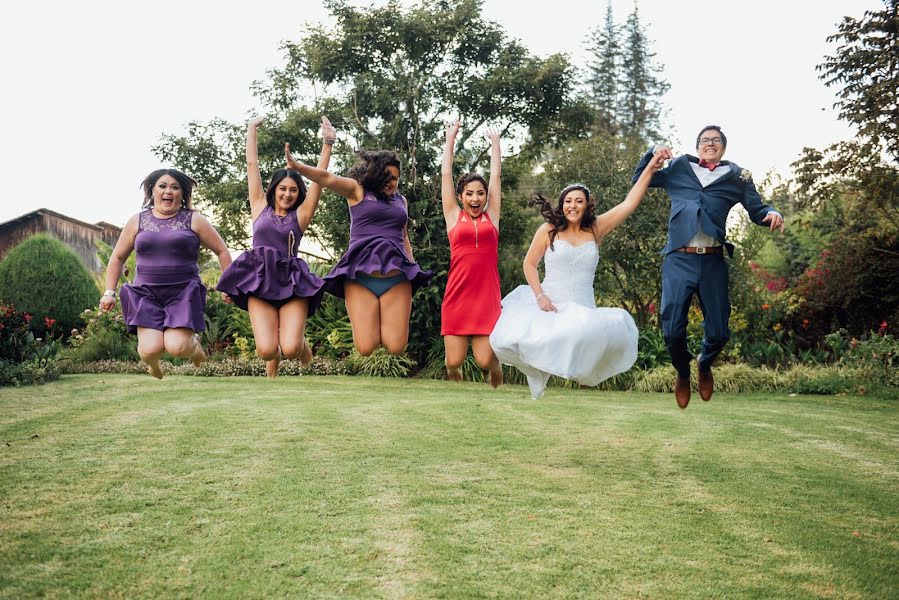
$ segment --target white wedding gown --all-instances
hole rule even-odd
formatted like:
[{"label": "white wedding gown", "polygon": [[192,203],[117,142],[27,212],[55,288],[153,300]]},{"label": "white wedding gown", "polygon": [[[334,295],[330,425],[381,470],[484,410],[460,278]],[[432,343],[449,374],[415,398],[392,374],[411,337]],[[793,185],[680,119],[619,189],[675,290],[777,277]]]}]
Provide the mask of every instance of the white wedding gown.
[{"label": "white wedding gown", "polygon": [[543,291],[557,309],[555,313],[541,310],[529,285],[521,285],[503,298],[501,315],[489,339],[495,354],[502,363],[514,366],[526,375],[533,399],[541,397],[551,374],[577,381],[582,385],[593,386],[612,376],[630,370],[637,358],[638,330],[631,315],[623,309],[596,307],[593,290],[594,273],[598,263],[598,246],[591,242],[576,246],[557,238],[544,256],[545,278],[542,284]]}]

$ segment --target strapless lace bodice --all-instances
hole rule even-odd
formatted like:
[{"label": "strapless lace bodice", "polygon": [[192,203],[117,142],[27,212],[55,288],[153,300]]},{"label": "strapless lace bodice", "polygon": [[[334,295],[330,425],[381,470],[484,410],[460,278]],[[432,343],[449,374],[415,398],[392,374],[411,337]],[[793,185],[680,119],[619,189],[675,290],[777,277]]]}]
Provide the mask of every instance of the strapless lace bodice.
[{"label": "strapless lace bodice", "polygon": [[592,308],[596,306],[593,285],[595,271],[598,264],[598,249],[595,243],[589,242],[576,246],[557,238],[553,243],[553,248],[548,249],[544,255],[545,277],[542,283],[543,290],[554,304],[565,302],[572,302]]}]

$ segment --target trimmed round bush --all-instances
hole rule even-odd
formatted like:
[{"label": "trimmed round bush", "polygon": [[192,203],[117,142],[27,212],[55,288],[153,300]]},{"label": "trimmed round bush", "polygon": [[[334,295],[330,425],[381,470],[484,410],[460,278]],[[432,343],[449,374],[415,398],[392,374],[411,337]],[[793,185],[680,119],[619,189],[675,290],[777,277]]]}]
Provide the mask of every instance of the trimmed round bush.
[{"label": "trimmed round bush", "polygon": [[45,318],[56,321],[51,331],[67,332],[83,323],[81,313],[86,309],[97,305],[99,294],[90,274],[75,253],[57,239],[45,234],[38,234],[28,238],[10,251],[0,263],[0,298],[13,303],[18,310],[33,315],[31,325],[36,335],[44,335],[47,331]]}]

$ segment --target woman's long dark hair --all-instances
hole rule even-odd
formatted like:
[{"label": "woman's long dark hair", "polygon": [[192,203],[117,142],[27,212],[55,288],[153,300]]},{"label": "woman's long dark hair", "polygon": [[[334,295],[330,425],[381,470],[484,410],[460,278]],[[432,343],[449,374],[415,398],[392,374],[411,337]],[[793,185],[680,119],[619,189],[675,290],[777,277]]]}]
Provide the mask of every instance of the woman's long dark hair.
[{"label": "woman's long dark hair", "polygon": [[382,192],[392,176],[387,171],[387,166],[394,166],[402,173],[401,163],[396,153],[388,150],[380,150],[378,151],[362,151],[358,153],[359,161],[348,170],[347,176],[357,181],[366,192],[371,192],[377,199],[385,202],[391,199]]},{"label": "woman's long dark hair", "polygon": [[142,205],[142,209],[152,208],[153,204],[153,189],[160,178],[165,175],[171,176],[181,186],[182,196],[181,204],[182,208],[192,209],[191,197],[193,188],[198,184],[193,178],[174,168],[161,168],[152,172],[142,181],[141,186],[144,192],[144,200]]},{"label": "woman's long dark hair", "polygon": [[587,199],[584,215],[580,224],[580,230],[591,230],[596,219],[595,210],[595,202],[588,187],[580,183],[567,186],[559,194],[556,207],[554,209],[550,200],[538,193],[534,194],[528,202],[529,207],[538,206],[541,214],[547,223],[552,226],[550,233],[550,248],[553,248],[554,239],[559,231],[568,230],[569,224],[563,213],[563,203],[566,195],[575,189],[583,191]]}]

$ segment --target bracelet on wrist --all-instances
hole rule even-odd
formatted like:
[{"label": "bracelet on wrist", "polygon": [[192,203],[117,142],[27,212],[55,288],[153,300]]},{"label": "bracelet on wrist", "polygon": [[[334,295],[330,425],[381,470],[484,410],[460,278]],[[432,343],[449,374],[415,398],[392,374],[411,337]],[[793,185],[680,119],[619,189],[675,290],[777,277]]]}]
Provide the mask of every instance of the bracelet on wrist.
[{"label": "bracelet on wrist", "polygon": [[328,145],[332,145],[337,141],[336,137],[332,138],[330,137],[323,137],[322,140],[324,144]]},{"label": "bracelet on wrist", "polygon": [[109,296],[114,298],[117,296],[117,292],[115,290],[109,289],[104,292],[103,296]]}]

